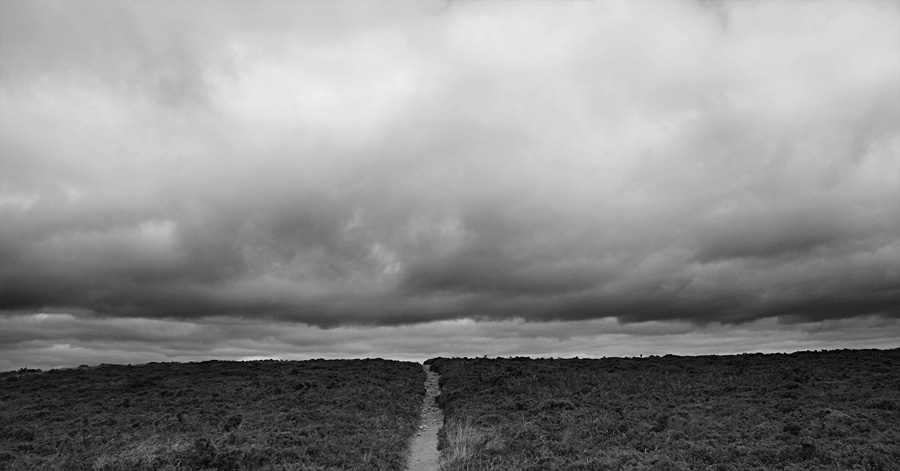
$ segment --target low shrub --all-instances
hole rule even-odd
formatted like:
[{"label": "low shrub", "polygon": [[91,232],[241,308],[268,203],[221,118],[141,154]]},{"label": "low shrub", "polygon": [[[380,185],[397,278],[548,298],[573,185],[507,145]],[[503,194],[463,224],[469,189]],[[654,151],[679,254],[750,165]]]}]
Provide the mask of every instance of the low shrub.
[{"label": "low shrub", "polygon": [[108,365],[42,372],[26,371],[0,373],[4,406],[0,411],[0,471],[25,469],[119,471],[216,469],[220,471],[301,469],[402,470],[406,453],[403,446],[416,430],[423,391],[424,374],[420,364],[382,360],[317,360],[301,362],[280,361],[175,363],[128,366]]},{"label": "low shrub", "polygon": [[885,364],[900,365],[900,349],[758,355],[586,359],[455,359],[439,358],[426,361],[441,377],[442,392],[438,404],[445,412],[445,431],[441,434],[442,471],[585,470],[752,470],[775,469],[803,470],[900,469],[900,369],[885,370]]}]

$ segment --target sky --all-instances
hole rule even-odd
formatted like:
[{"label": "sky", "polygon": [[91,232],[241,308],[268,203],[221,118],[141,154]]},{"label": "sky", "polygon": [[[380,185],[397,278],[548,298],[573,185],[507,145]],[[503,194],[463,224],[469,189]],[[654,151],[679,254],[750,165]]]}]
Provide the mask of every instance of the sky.
[{"label": "sky", "polygon": [[216,359],[390,358],[419,361],[436,356],[608,356],[725,354],[847,348],[894,348],[900,345],[900,1],[597,1],[347,1],[321,2],[17,1],[0,1],[0,369]]}]

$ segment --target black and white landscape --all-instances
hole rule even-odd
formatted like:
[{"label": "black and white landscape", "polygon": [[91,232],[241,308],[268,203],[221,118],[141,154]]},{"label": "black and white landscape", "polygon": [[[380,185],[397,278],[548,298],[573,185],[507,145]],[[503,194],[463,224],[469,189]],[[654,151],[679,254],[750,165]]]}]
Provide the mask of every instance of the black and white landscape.
[{"label": "black and white landscape", "polygon": [[900,1],[584,1],[0,0],[0,470],[185,471],[486,471],[900,470],[900,46]]}]

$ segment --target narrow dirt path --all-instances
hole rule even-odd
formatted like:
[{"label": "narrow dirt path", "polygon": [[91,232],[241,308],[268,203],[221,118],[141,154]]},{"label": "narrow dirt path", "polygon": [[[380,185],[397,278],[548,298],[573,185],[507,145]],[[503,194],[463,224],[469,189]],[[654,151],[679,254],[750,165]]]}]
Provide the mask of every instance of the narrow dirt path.
[{"label": "narrow dirt path", "polygon": [[412,440],[406,471],[438,471],[437,433],[443,422],[443,412],[435,405],[435,398],[440,392],[438,383],[439,375],[431,371],[429,365],[423,365],[427,376],[425,383],[426,394],[422,406],[422,421],[416,436]]}]

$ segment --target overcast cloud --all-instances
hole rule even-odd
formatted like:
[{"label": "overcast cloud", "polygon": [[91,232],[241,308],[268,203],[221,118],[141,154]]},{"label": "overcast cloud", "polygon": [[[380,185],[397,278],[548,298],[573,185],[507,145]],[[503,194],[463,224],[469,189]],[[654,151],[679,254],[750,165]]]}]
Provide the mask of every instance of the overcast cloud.
[{"label": "overcast cloud", "polygon": [[[209,344],[252,342],[249,357],[298,350],[257,341],[275,326],[310,329],[335,342],[310,351],[356,354],[339,346],[355,333],[378,338],[370,355],[417,357],[437,349],[391,343],[399,333],[433,339],[467,335],[460,325],[503,326],[516,334],[484,333],[523,354],[586,349],[551,349],[527,341],[527,331],[548,339],[575,326],[593,325],[597,335],[634,322],[727,339],[753,326],[752,340],[780,326],[803,325],[789,332],[811,332],[827,320],[831,332],[846,332],[846,346],[868,345],[866,339],[900,340],[900,2],[843,2],[48,2],[0,1],[0,317],[0,349],[22,353],[40,343],[95,336],[138,345],[135,349],[174,348],[166,326],[206,326]],[[21,328],[53,318],[58,329],[37,337]],[[693,342],[673,334],[671,351]],[[849,326],[872,326],[868,338]],[[457,352],[481,355],[485,346]]]}]

